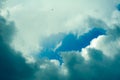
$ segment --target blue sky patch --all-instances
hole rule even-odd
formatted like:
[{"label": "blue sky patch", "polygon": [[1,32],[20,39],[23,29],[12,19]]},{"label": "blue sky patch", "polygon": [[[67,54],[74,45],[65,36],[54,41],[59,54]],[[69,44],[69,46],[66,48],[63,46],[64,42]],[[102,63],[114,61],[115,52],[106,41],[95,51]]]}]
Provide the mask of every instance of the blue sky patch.
[{"label": "blue sky patch", "polygon": [[[98,37],[100,35],[105,35],[105,31],[106,32],[104,29],[100,28],[93,28],[93,29],[89,31],[90,32],[84,34],[81,36],[77,37],[77,35],[70,33],[66,35],[61,34],[52,36],[47,39],[46,40],[48,41],[44,41],[43,44],[43,49],[40,54],[40,57],[45,57],[49,59],[56,59],[60,61],[61,62],[62,62],[62,58],[61,58],[59,53],[61,52],[68,51],[81,51],[81,49],[86,47],[86,46],[90,45],[90,43],[93,39]],[[61,46],[60,46],[55,50],[54,51],[55,46],[61,41],[62,42]]]},{"label": "blue sky patch", "polygon": [[104,35],[105,34],[105,30],[104,30],[100,28],[95,28],[89,31],[90,32],[83,34],[81,37],[80,35],[77,39],[77,35],[75,35],[71,33],[66,36],[65,37],[62,41],[62,45],[56,50],[59,51],[81,51],[82,48],[84,48],[89,45],[92,39],[96,38],[100,35]]}]

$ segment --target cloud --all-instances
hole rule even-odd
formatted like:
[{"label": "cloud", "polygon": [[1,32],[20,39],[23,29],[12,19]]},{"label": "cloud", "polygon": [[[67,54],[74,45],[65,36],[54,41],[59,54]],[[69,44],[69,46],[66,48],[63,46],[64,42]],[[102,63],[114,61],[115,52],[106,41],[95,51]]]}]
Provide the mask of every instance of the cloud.
[{"label": "cloud", "polygon": [[[49,11],[49,7],[53,7],[56,6],[54,10],[52,8],[52,11],[56,10],[57,8],[58,12],[54,14],[57,16],[53,17],[51,13],[46,20],[45,16],[41,18],[44,19],[42,25],[40,24],[36,24],[40,22],[38,21],[43,21],[41,19],[36,20],[36,17],[35,17],[29,21],[29,16],[34,15],[32,13],[28,16],[23,13],[22,14],[21,11],[27,11],[25,12],[27,15],[29,11],[30,13],[29,7],[33,1],[28,4],[26,4],[28,9],[22,10],[20,8],[20,13],[15,15],[19,18],[15,19],[17,26],[15,26],[14,22],[10,22],[5,19],[4,17],[0,16],[0,80],[120,80],[120,69],[119,71],[120,65],[120,53],[119,55],[120,49],[119,50],[120,44],[120,27],[118,19],[119,10],[115,11],[114,16],[111,21],[112,21],[116,22],[114,23],[107,24],[103,19],[99,18],[97,18],[94,16],[87,17],[87,19],[80,18],[78,19],[75,14],[70,22],[75,21],[75,24],[77,24],[78,28],[74,29],[74,22],[73,25],[70,29],[70,33],[71,32],[79,28],[84,31],[81,33],[78,32],[80,37],[83,33],[84,33],[92,28],[96,27],[100,27],[104,28],[107,32],[106,35],[95,38],[89,45],[82,49],[82,51],[70,51],[62,52],[61,55],[63,60],[63,64],[59,65],[60,64],[58,60],[54,60],[54,59],[51,60],[42,58],[42,59],[37,56],[35,56],[36,62],[30,64],[26,63],[26,57],[23,55],[27,55],[24,53],[36,53],[36,50],[40,50],[40,42],[39,38],[43,38],[44,37],[40,35],[44,35],[46,37],[61,32],[61,31],[65,33],[69,32],[69,29],[63,30],[67,27],[63,26],[62,27],[62,28],[55,27],[55,26],[60,25],[58,24],[64,25],[64,21],[65,17],[64,18],[63,16],[61,20],[61,14],[57,15],[59,12],[59,8],[61,13],[63,12],[61,10],[65,8],[66,13],[68,14],[66,10],[69,9],[68,12],[70,13],[71,11],[71,7],[69,8],[65,1],[64,6],[61,8],[58,6],[57,2],[53,3],[51,1],[47,7],[45,7],[48,2],[45,0],[46,1],[40,4],[44,4],[43,9],[48,9]],[[100,5],[96,8],[100,9],[100,11],[105,8],[105,10],[109,7],[102,6],[102,9],[98,8],[103,3],[106,4],[107,0],[102,1],[101,3],[101,0],[97,0]],[[14,38],[17,38],[18,42],[15,42],[14,45],[17,45],[17,50],[16,52],[13,48],[15,47],[11,47],[11,42],[15,40]],[[84,22],[83,25],[87,25],[87,27],[78,24],[81,19],[80,23]],[[80,7],[75,8],[72,6],[76,14],[76,10]],[[38,26],[47,26],[44,28],[38,28]],[[89,6],[89,3],[87,7],[92,6],[92,2],[91,1]],[[75,4],[80,5],[75,0]],[[34,8],[31,8],[32,12],[34,12]],[[54,47],[51,43],[49,47]],[[33,54],[28,54],[28,55],[33,57]],[[84,59],[87,55],[89,59]],[[32,26],[28,23],[34,23]],[[15,36],[13,39],[13,35],[18,35],[20,36]],[[60,1],[61,5],[64,1]],[[69,22],[69,20],[68,19],[67,22],[67,26]],[[61,39],[56,37],[58,41]],[[87,12],[88,8],[84,10]],[[20,17],[20,22],[16,19],[19,19]],[[18,33],[17,34],[14,32],[18,31]],[[37,0],[36,4],[39,4]],[[71,4],[70,6],[73,4],[71,0]],[[52,24],[56,22],[58,22],[56,24]],[[57,43],[57,42],[55,38],[55,43]],[[87,54],[84,57],[83,54]],[[108,11],[109,12],[104,15],[106,15],[110,12]],[[17,15],[21,14],[19,17]],[[53,26],[53,27],[48,27],[48,26]],[[88,1],[84,2],[88,3]],[[110,4],[109,8],[111,5],[111,3]],[[70,14],[71,16],[73,13]],[[49,21],[52,20],[53,18],[53,21]],[[63,19],[63,22],[59,22],[62,21]],[[94,4],[93,7],[95,7]],[[17,23],[22,23],[20,24]],[[54,30],[51,29],[56,29]],[[19,52],[24,52],[22,53]]]},{"label": "cloud", "polygon": [[[12,80],[44,80],[42,79],[46,80],[53,79],[59,80],[57,79],[61,80],[61,77],[59,77],[58,78],[59,74],[63,74],[61,73],[60,72],[61,69],[57,66],[58,62],[54,60],[50,61],[45,59],[44,60],[40,59],[36,62],[38,63],[30,64],[26,63],[26,61],[24,57],[22,57],[21,53],[14,51],[10,46],[11,40],[13,39],[12,37],[15,33],[14,34],[15,29],[15,25],[13,25],[13,22],[11,22],[7,21],[4,17],[0,16],[0,80],[9,80],[7,79]],[[46,68],[47,69],[40,68],[42,67],[38,68],[38,67],[43,65],[47,65]],[[52,74],[50,73],[54,71],[58,71],[56,73]],[[47,75],[48,77],[45,76]]]},{"label": "cloud", "polygon": [[[92,41],[90,45],[83,49],[82,52],[68,52],[62,53],[63,60],[64,62],[64,66],[67,67],[68,73],[69,73],[67,79],[68,80],[118,80],[120,79],[119,74],[120,76],[119,65],[119,60],[120,56],[119,52],[120,52],[119,46],[120,48],[120,43],[119,30],[120,26],[119,23],[117,24],[110,25],[114,27],[107,29],[107,34],[103,36],[100,36]],[[88,57],[88,59],[84,58],[87,57]]]},{"label": "cloud", "polygon": [[120,79],[119,74],[120,76],[119,66],[120,68],[119,64],[119,60],[120,56],[119,54],[115,56],[117,57],[114,59],[109,58],[104,55],[103,52],[93,48],[89,48],[88,50],[87,48],[88,54],[88,56],[91,58],[87,61],[82,57],[80,53],[72,52],[66,53],[65,55],[65,53],[62,55],[64,60],[64,64],[65,62],[64,66],[67,67],[68,71],[68,75],[67,80],[92,80],[96,79],[94,80],[118,80]]},{"label": "cloud", "polygon": [[[120,45],[119,28],[120,28],[118,24],[113,24],[110,26],[109,26],[105,24],[107,28],[107,32],[106,35],[100,36],[92,41],[88,47],[84,48],[85,51],[82,50],[82,52],[76,51],[68,51],[61,53],[62,58],[64,63],[63,62],[62,67],[66,68],[67,74],[61,77],[62,78],[65,80],[119,80],[120,78],[119,64],[120,54],[119,55],[120,49],[119,50]],[[87,60],[84,58],[86,57],[82,55],[85,53],[86,50],[86,55],[90,58]],[[58,74],[60,75],[54,75],[59,77],[62,75]],[[54,79],[52,78],[50,77],[50,79]],[[57,69],[56,73],[58,71]],[[55,74],[51,75],[52,76]],[[109,28],[110,27],[112,28]]]},{"label": "cloud", "polygon": [[14,22],[11,22],[7,21],[4,17],[0,16],[0,80],[31,80],[33,78],[33,74],[35,70],[30,65],[26,64],[26,60],[22,57],[20,53],[16,52],[10,47],[9,43],[11,42],[13,34],[14,34],[15,27],[13,23]]},{"label": "cloud", "polygon": [[[93,28],[92,30],[88,31],[89,32],[82,34],[84,35],[79,36],[78,32],[77,34],[72,33],[64,34],[64,36],[61,32],[61,34],[53,35],[44,39],[45,40],[41,43],[43,44],[42,47],[43,47],[39,54],[37,55],[41,58],[45,58],[45,57],[51,60],[51,59],[55,59],[60,61],[60,64],[64,63],[63,62],[61,55],[60,57],[60,52],[69,51],[80,51],[87,46],[91,44],[89,43],[93,40],[92,39],[96,38],[101,35],[105,35],[106,30],[105,32],[105,30],[101,28]],[[97,27],[99,25],[95,26]]]},{"label": "cloud", "polygon": [[119,18],[120,18],[118,14],[120,13],[115,11],[116,12],[112,14],[118,18],[119,19],[114,18],[112,18],[112,21],[116,23],[111,23],[110,28],[108,29],[106,34],[108,35],[106,36],[101,36],[96,39],[94,39],[91,43],[91,47],[93,47],[99,50],[102,50],[104,54],[110,57],[112,57],[117,54],[119,53],[120,41],[119,43],[120,37],[119,38],[120,32],[119,34],[120,31]]},{"label": "cloud", "polygon": [[57,64],[59,63],[56,64],[56,62],[59,62],[57,61],[53,60],[55,61],[43,60],[43,62],[41,61],[39,61],[43,64],[40,65],[40,69],[37,71],[35,75],[36,75],[36,79],[34,80],[60,80],[65,79],[65,76],[63,71],[62,70],[64,69],[60,68],[61,67]]},{"label": "cloud", "polygon": [[[109,29],[107,30],[107,34],[103,36],[100,36],[92,41],[90,45],[85,48],[84,48],[86,51],[89,58],[87,61],[84,56],[81,55],[84,54],[83,50],[81,51],[83,52],[75,51],[69,51],[61,53],[62,58],[64,63],[62,65],[61,69],[66,68],[67,74],[63,76],[64,75],[58,74],[60,70],[55,71],[57,72],[57,74],[53,74],[48,78],[53,79],[62,80],[58,78],[60,77],[65,80],[118,80],[120,79],[119,75],[120,75],[119,67],[120,67],[119,60],[120,58],[119,51],[120,53],[119,48],[120,44],[119,43],[119,27],[114,26],[114,28],[113,29]],[[113,56],[113,58],[106,56],[106,53]],[[58,76],[57,78],[51,77],[53,76]],[[95,46],[99,44],[100,46]],[[93,42],[96,41],[95,40],[99,42]],[[113,53],[115,55],[112,55]],[[99,41],[100,39],[100,43]],[[46,77],[45,79],[47,79]],[[93,44],[94,43],[94,46]]]},{"label": "cloud", "polygon": [[119,11],[120,11],[120,4],[119,4],[116,6]]},{"label": "cloud", "polygon": [[[12,43],[11,44],[16,51],[20,51],[22,52],[24,56],[29,56],[29,54],[38,53],[41,49],[42,47],[40,42],[43,37],[45,37],[62,32],[64,33],[68,33],[72,31],[76,32],[75,30],[81,34],[88,31],[90,27],[88,23],[87,25],[87,22],[86,17],[88,20],[88,16],[92,16],[98,18],[108,20],[109,16],[110,16],[114,9],[114,2],[115,1],[111,0],[109,2],[106,0],[92,0],[89,2],[86,0],[65,1],[63,0],[59,1],[51,0],[53,1],[45,0],[30,0],[32,1],[27,0],[23,0],[19,1],[13,0],[10,1],[8,0],[7,7],[11,14],[10,19],[12,19],[15,21],[17,30],[17,34],[14,37],[14,39]],[[109,4],[106,4],[107,3]]]},{"label": "cloud", "polygon": [[4,5],[6,0],[0,0],[0,9],[3,8],[3,4]]}]

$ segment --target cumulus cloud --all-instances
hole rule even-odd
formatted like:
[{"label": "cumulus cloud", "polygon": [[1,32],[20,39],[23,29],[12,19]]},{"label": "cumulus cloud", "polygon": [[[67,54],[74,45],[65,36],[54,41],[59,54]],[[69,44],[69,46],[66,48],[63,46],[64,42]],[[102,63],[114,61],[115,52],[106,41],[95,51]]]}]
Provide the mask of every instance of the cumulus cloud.
[{"label": "cumulus cloud", "polygon": [[[52,0],[53,1],[43,0],[30,0],[32,1],[26,0],[17,1],[15,0],[8,0],[7,7],[11,14],[10,18],[14,20],[16,24],[17,30],[18,30],[16,35],[12,43],[10,44],[18,51],[20,51],[26,55],[34,53],[38,53],[39,49],[40,51],[42,47],[40,41],[43,37],[47,37],[51,35],[56,34],[60,32],[67,33],[72,31],[76,32],[76,31],[82,34],[86,32],[91,28],[87,22],[88,15],[98,18],[106,20],[108,20],[109,16],[110,16],[114,9],[114,2],[113,0],[109,0],[109,3],[108,0],[90,0],[92,1],[84,0],[66,1],[62,0],[58,1]],[[107,3],[109,4],[106,4]]]},{"label": "cumulus cloud", "polygon": [[63,58],[65,62],[64,63],[66,64],[63,64],[67,67],[68,71],[68,75],[67,80],[118,80],[120,79],[119,74],[120,76],[119,67],[120,67],[119,64],[119,53],[114,60],[105,56],[103,53],[103,52],[93,48],[89,48],[88,50],[87,48],[89,58],[91,58],[88,61],[84,60],[84,58],[79,54],[81,53],[72,52],[64,54],[63,53]]},{"label": "cumulus cloud", "polygon": [[[120,12],[119,11],[115,11],[115,13],[113,13],[113,16],[116,16],[116,18],[112,18],[111,22],[112,20],[112,22],[108,30],[107,31],[107,35],[105,36],[101,36],[96,39],[94,39],[91,43],[91,47],[93,47],[97,49],[102,50],[104,53],[105,54],[108,56],[114,57],[113,56],[119,53],[120,41],[119,43],[120,37],[119,38],[120,34],[120,27],[119,23],[120,25],[119,20],[120,16],[118,15]],[[114,22],[116,23],[113,23]]]},{"label": "cumulus cloud", "polygon": [[[93,40],[90,45],[83,49],[82,52],[66,52],[66,54],[62,54],[63,58],[65,62],[65,64],[63,65],[67,66],[68,71],[69,75],[68,80],[99,80],[118,80],[120,79],[119,74],[120,76],[119,67],[119,63],[120,53],[119,55],[120,49],[119,50],[120,45],[120,41],[119,32],[120,34],[119,27],[120,25],[118,24],[114,24],[110,26],[113,28],[107,29],[107,34],[103,36],[101,36]],[[84,58],[87,57],[88,59]],[[82,55],[84,56],[81,56]]]},{"label": "cumulus cloud", "polygon": [[[86,18],[84,19],[77,16],[77,18],[75,13],[79,13],[78,9],[80,8],[78,1],[70,1],[71,2],[68,6],[66,0],[61,9],[61,4],[65,1],[60,1],[60,4],[55,4],[57,3],[56,1],[53,3],[54,0],[48,4],[48,0],[42,1],[35,0],[37,1],[35,2],[31,0],[30,2],[27,0],[24,2],[23,0],[18,3],[16,1],[15,4],[17,4],[21,3],[20,5],[12,6],[14,4],[9,4],[10,6],[10,10],[11,10],[13,14],[12,15],[13,20],[15,20],[15,23],[7,20],[4,17],[0,16],[0,80],[55,80],[120,80],[120,69],[119,71],[120,63],[120,53],[119,55],[120,49],[119,50],[120,44],[120,32],[119,17],[119,12],[118,10],[114,12],[112,18],[111,18],[110,14],[111,21],[112,22],[104,20],[103,17],[107,15],[108,13],[113,11],[113,9],[109,8],[110,10],[105,11],[109,7],[113,5],[112,2],[113,0],[109,1],[109,5],[100,7],[100,5],[106,4],[107,0],[101,1],[103,0],[96,0],[98,1],[92,0],[89,5],[87,0],[84,1],[82,0],[79,2],[85,2],[91,10],[94,6],[95,7],[99,10],[100,10],[99,17],[97,17],[99,15],[93,16],[91,15],[94,10],[92,11],[87,11],[86,4],[85,6],[83,5],[81,9],[85,8],[82,12],[86,11],[86,13],[90,13],[89,16],[90,17],[82,16]],[[37,53],[38,49],[40,52],[40,48],[41,44],[40,45],[41,39],[39,38],[47,37],[50,35],[55,34],[61,32],[65,33],[70,32],[74,33],[77,29],[81,29],[80,31],[76,32],[80,35],[95,27],[99,27],[103,28],[107,31],[106,35],[100,36],[95,39],[93,39],[89,45],[81,50],[82,51],[65,51],[61,52],[61,56],[63,61],[63,65],[62,63],[61,66],[59,61],[54,59],[50,60],[45,58],[40,58],[36,56],[34,57],[36,61],[37,62],[31,63],[26,63],[26,54],[31,59],[34,55],[29,53]],[[38,7],[37,6],[40,4],[36,2],[42,2],[40,7],[40,13]],[[41,12],[41,9],[43,14],[40,14],[40,18],[44,19],[42,20],[37,18]],[[61,37],[56,37],[59,42],[63,36]],[[12,42],[14,42],[14,46],[10,47]],[[72,6],[73,2],[78,6]],[[76,12],[72,13],[71,8]],[[37,5],[32,6],[33,2]],[[96,2],[94,2],[95,6],[91,3],[94,1]],[[35,11],[35,15],[31,14]],[[74,29],[74,25],[78,27]],[[55,38],[55,42],[53,39],[53,42],[57,43]],[[95,3],[100,3],[98,6]],[[31,13],[29,15],[25,15],[29,13],[27,12]],[[45,42],[46,44],[42,44],[46,46],[47,42]],[[52,44],[49,46],[53,48]],[[25,11],[22,14],[21,11]],[[66,14],[62,13],[65,11]],[[71,17],[69,18],[66,20],[67,17]],[[39,22],[39,21],[44,21],[40,23]],[[50,9],[50,13],[46,14],[48,13]],[[83,30],[83,32],[79,32],[82,30]],[[25,6],[25,9],[22,7]],[[38,10],[38,14],[36,11]],[[33,23],[32,25],[29,23]],[[60,47],[63,43],[59,46]],[[37,10],[33,10],[36,9],[37,8]],[[65,9],[62,8],[64,7]],[[54,14],[49,14],[52,13]],[[69,15],[67,14],[70,13]],[[110,22],[109,24],[107,23]],[[79,24],[81,23],[82,25]],[[41,26],[43,27],[38,27]],[[32,33],[35,32],[37,33]]]},{"label": "cumulus cloud", "polygon": [[[56,74],[51,74],[51,75],[48,80],[51,79],[55,79],[60,80],[64,79],[65,80],[119,80],[120,78],[119,63],[120,56],[119,51],[120,53],[119,45],[120,47],[119,40],[119,27],[114,26],[116,25],[110,25],[115,27],[107,30],[107,34],[99,37],[93,40],[90,45],[85,48],[81,51],[83,52],[75,51],[70,51],[62,52],[61,54],[63,61],[64,62],[60,68],[61,70],[64,69],[67,71],[66,75],[57,74],[60,72],[59,69],[59,67],[57,71],[56,70],[55,66],[54,66]],[[86,55],[90,58],[89,59],[85,59]],[[85,52],[86,50],[86,54],[84,57],[83,55]],[[107,55],[111,55],[112,55],[112,58],[109,56]],[[45,69],[44,73],[46,71]],[[97,46],[100,45],[102,46]],[[50,69],[52,68],[47,68]],[[53,77],[56,76],[58,77]],[[48,78],[43,78],[46,79]],[[48,65],[47,67],[49,67]],[[40,80],[40,77],[39,78]]]},{"label": "cumulus cloud", "polygon": [[[82,52],[77,51],[69,51],[61,53],[64,63],[63,65],[62,63],[62,67],[66,68],[67,74],[66,76],[62,77],[65,80],[119,80],[120,78],[119,64],[120,54],[119,56],[120,48],[119,50],[120,45],[120,41],[119,32],[120,34],[119,28],[119,24],[111,24],[110,26],[106,24],[103,20],[102,22],[103,22],[105,27],[107,27],[107,31],[106,35],[100,36],[92,41],[90,45],[83,49]],[[86,60],[85,57],[87,56],[89,59]],[[86,55],[82,56],[84,55],[86,50]],[[59,76],[61,76],[60,73]],[[114,13],[113,15],[115,15]],[[114,20],[113,18],[112,20]]]}]

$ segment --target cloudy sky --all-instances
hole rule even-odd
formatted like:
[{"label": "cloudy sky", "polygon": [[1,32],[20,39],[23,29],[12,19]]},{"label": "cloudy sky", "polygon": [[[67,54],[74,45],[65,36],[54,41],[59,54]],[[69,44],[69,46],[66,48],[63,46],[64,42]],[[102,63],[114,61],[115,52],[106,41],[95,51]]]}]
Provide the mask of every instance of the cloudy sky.
[{"label": "cloudy sky", "polygon": [[120,80],[120,23],[120,0],[50,0],[0,0],[0,80]]}]

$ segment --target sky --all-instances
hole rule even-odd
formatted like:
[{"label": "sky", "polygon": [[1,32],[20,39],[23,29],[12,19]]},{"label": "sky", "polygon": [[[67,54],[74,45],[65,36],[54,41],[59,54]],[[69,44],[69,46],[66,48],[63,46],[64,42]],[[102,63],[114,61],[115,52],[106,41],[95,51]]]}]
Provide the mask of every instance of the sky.
[{"label": "sky", "polygon": [[61,0],[30,0],[0,0],[0,80],[120,80],[120,69],[119,71],[120,63],[120,23],[120,0],[65,0],[67,1]]}]

